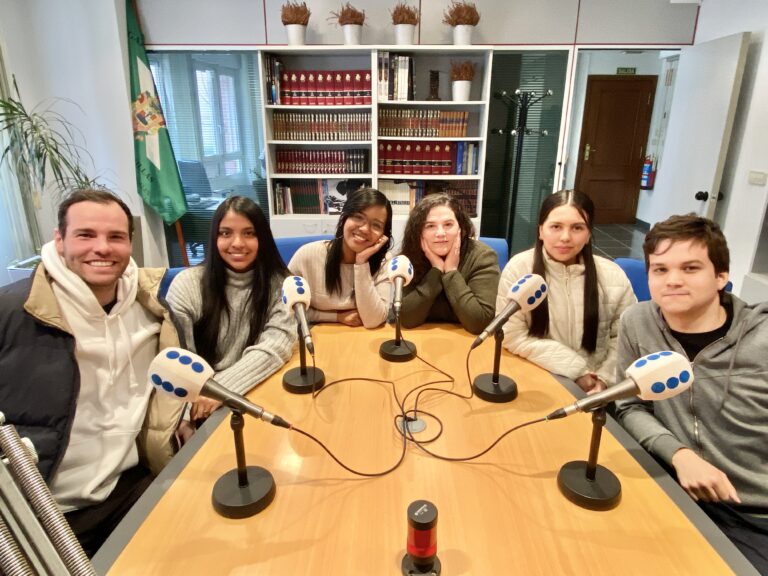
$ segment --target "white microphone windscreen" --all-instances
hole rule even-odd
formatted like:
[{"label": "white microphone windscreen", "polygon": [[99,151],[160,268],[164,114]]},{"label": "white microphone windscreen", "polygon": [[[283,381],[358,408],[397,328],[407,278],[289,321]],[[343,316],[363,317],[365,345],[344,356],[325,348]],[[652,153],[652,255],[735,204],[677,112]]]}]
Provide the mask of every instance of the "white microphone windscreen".
[{"label": "white microphone windscreen", "polygon": [[642,357],[634,361],[626,370],[626,375],[634,381],[640,390],[639,397],[645,400],[662,400],[676,395],[689,388],[694,380],[692,368],[687,358],[681,354],[671,351],[659,351]]},{"label": "white microphone windscreen", "polygon": [[303,303],[306,307],[310,307],[311,297],[311,293],[308,282],[301,276],[289,276],[284,280],[282,288],[282,300],[289,308],[293,308],[298,303]]},{"label": "white microphone windscreen", "polygon": [[413,266],[409,259],[403,255],[398,255],[390,260],[387,264],[387,272],[388,278],[392,281],[399,277],[404,279],[403,285],[406,286],[410,283],[413,277]]},{"label": "white microphone windscreen", "polygon": [[197,399],[203,386],[214,374],[214,370],[201,356],[180,348],[170,347],[160,352],[150,363],[148,374],[151,382],[159,390],[183,400],[192,402]]},{"label": "white microphone windscreen", "polygon": [[508,293],[509,298],[516,301],[522,311],[527,312],[537,307],[546,297],[548,288],[546,283],[540,275],[536,274],[526,274],[512,285]]}]

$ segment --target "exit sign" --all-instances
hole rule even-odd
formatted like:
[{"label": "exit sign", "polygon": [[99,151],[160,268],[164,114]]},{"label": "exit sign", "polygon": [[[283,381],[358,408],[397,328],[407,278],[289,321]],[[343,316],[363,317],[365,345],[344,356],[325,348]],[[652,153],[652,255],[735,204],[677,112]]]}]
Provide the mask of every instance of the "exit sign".
[{"label": "exit sign", "polygon": [[632,67],[620,67],[616,69],[617,76],[618,75],[635,75],[636,73],[636,68]]}]

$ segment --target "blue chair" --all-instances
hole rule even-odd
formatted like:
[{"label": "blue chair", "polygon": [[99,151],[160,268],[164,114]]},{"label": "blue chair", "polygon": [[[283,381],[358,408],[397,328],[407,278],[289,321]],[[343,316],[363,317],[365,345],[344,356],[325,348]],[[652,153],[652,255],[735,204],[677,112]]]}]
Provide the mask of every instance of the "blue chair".
[{"label": "blue chair", "polygon": [[496,251],[498,258],[499,269],[503,269],[509,258],[507,241],[503,238],[487,237],[479,237],[479,241],[484,243]]},{"label": "blue chair", "polygon": [[329,240],[333,239],[333,235],[315,235],[311,236],[289,237],[275,238],[276,245],[281,256],[286,265],[288,264],[296,251],[305,244],[320,240]]},{"label": "blue chair", "polygon": [[620,266],[627,276],[630,282],[638,302],[650,300],[651,298],[648,286],[647,275],[644,261],[632,258],[616,258],[615,263]]},{"label": "blue chair", "polygon": [[164,299],[166,296],[170,285],[174,277],[180,272],[187,268],[183,267],[174,267],[167,270],[161,281],[159,291],[159,296]]}]

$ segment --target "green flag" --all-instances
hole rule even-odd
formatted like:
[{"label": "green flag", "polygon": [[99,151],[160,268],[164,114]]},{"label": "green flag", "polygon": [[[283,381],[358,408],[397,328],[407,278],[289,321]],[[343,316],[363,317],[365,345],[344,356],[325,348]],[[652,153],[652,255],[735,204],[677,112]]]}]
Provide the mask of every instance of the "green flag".
[{"label": "green flag", "polygon": [[187,212],[188,207],[180,179],[168,132],[147,58],[142,34],[131,0],[126,0],[128,45],[136,174],[138,191],[146,203],[156,211],[167,224],[172,224]]}]

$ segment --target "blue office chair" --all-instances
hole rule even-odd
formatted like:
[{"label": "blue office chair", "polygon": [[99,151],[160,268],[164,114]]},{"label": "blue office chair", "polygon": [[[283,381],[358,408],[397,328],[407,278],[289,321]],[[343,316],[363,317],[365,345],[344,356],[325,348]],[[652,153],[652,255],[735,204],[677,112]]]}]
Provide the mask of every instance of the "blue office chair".
[{"label": "blue office chair", "polygon": [[305,244],[320,240],[329,240],[333,239],[333,235],[314,235],[310,236],[274,238],[279,252],[283,260],[287,265],[297,250]]},{"label": "blue office chair", "polygon": [[508,260],[508,247],[506,239],[502,238],[488,237],[479,237],[478,239],[496,251],[498,258],[499,267],[502,271]]},{"label": "blue office chair", "polygon": [[[632,258],[615,258],[615,263],[621,267],[629,279],[638,302],[646,301],[651,299],[648,283],[647,275],[644,261]],[[724,288],[725,292],[730,293],[732,289],[732,282],[729,281]]]},{"label": "blue office chair", "polygon": [[161,281],[159,289],[159,296],[164,299],[166,296],[170,285],[174,277],[180,272],[187,268],[183,267],[175,267],[167,269],[167,270]]}]

